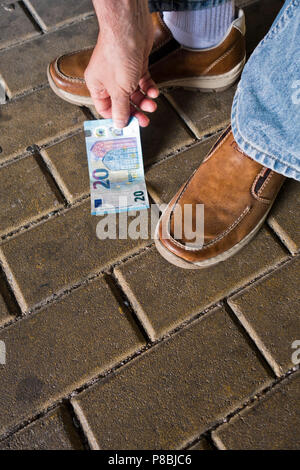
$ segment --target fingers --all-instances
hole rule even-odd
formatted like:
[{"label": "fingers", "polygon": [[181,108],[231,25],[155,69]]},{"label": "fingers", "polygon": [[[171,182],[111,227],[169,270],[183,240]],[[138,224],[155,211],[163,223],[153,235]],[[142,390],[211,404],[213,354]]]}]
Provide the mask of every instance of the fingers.
[{"label": "fingers", "polygon": [[100,83],[92,84],[92,86],[89,82],[88,78],[87,76],[86,81],[87,85],[89,89],[90,94],[97,112],[102,116],[106,118],[109,112],[109,110],[111,114],[111,99],[109,94],[102,84]]},{"label": "fingers", "polygon": [[138,119],[140,127],[146,127],[149,125],[150,121],[150,119],[143,113],[142,112],[135,109],[134,109],[132,113],[132,116],[136,117]]},{"label": "fingers", "polygon": [[131,101],[134,105],[138,107],[143,111],[148,112],[152,112],[156,111],[157,107],[157,104],[153,101],[145,96],[140,90],[136,90],[134,94],[132,95],[131,96]]},{"label": "fingers", "polygon": [[139,84],[140,89],[149,97],[154,99],[158,97],[159,95],[159,90],[157,86],[153,80],[152,79],[149,71],[147,71],[140,81]]},{"label": "fingers", "polygon": [[[110,98],[104,100],[94,99],[94,104],[97,111],[103,118],[107,119],[112,118],[112,103]],[[146,127],[149,125],[150,121],[148,117],[142,112],[136,109],[137,104],[130,106],[130,114],[131,116],[135,116],[138,120],[141,127]],[[143,94],[140,91],[140,93],[144,99],[145,98]],[[136,101],[138,102],[138,98]]]},{"label": "fingers", "polygon": [[131,104],[130,109],[130,115],[135,117],[138,119],[140,127],[146,127],[149,125],[150,121],[150,120],[144,113],[137,109],[136,108],[133,104]]},{"label": "fingers", "polygon": [[90,94],[97,112],[104,118],[113,118],[115,127],[120,128],[125,127],[128,123],[130,116],[134,116],[138,119],[140,127],[145,127],[149,125],[150,119],[141,111],[148,112],[154,112],[157,108],[156,103],[146,96],[140,89],[136,90],[130,98],[124,93],[120,93],[113,98],[109,94],[102,85],[97,84],[97,87],[89,87]]},{"label": "fingers", "polygon": [[111,111],[112,105],[110,97],[107,98],[102,100],[95,98],[91,95],[93,100],[93,102],[97,112],[104,118],[108,118],[111,117]]},{"label": "fingers", "polygon": [[111,97],[112,107],[112,117],[115,127],[119,129],[126,127],[128,123],[130,116],[130,100],[129,96],[125,93],[119,93]]}]

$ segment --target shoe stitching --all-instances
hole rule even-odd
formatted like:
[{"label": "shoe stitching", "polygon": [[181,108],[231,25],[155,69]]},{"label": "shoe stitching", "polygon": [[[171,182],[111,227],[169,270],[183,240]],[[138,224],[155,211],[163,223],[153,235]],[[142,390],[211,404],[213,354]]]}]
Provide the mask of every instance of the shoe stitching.
[{"label": "shoe stitching", "polygon": [[[273,173],[275,172],[271,171],[261,187],[258,192],[258,196],[261,197],[261,194],[266,187],[270,181],[272,177],[275,174]],[[265,199],[267,198],[262,198]]]},{"label": "shoe stitching", "polygon": [[[204,74],[203,76],[205,79],[205,81],[213,81],[220,75],[205,76]],[[187,78],[189,79],[197,79],[202,77],[202,73],[200,77],[200,75],[197,75],[193,76]],[[228,72],[226,72],[226,74],[229,73],[228,74],[232,72],[233,69],[232,69]],[[183,47],[182,49],[184,49]],[[175,50],[174,52],[176,52]],[[240,71],[239,73],[241,73]]]},{"label": "shoe stitching", "polygon": [[157,45],[156,47],[152,49],[151,54],[156,52],[165,45],[173,38],[169,37],[168,38],[158,44]]},{"label": "shoe stitching", "polygon": [[[229,227],[217,237],[209,243],[203,245],[202,249],[206,249],[219,241],[227,235],[230,231],[234,229],[250,210],[250,206],[247,206],[240,216],[233,223],[230,227]],[[202,164],[210,159],[220,147],[224,143],[228,140],[231,135],[232,138],[232,132],[228,131],[232,126],[228,126],[224,133],[225,137],[224,136],[223,140],[221,136],[220,141],[216,148],[208,156],[206,160],[204,160]],[[196,169],[187,182],[181,193],[177,199],[174,203],[170,213],[170,220],[171,220],[176,204],[179,203],[187,189],[191,181],[198,169]],[[172,241],[175,245],[188,251],[199,251],[199,248],[193,248],[182,244],[173,238],[168,229],[167,233],[172,239]],[[237,150],[238,151],[249,158],[244,152]],[[258,174],[257,179],[262,175]],[[267,185],[265,181],[263,186]],[[254,185],[251,192],[253,193]],[[260,199],[265,202],[261,197]]]},{"label": "shoe stitching", "polygon": [[160,14],[158,14],[159,23],[167,34],[168,34],[168,36],[164,41],[157,44],[155,48],[152,49],[152,52],[154,52],[158,50],[158,49],[162,47],[166,44],[171,40],[173,36],[171,31],[167,26],[162,19]]},{"label": "shoe stitching", "polygon": [[91,49],[92,48],[88,47],[68,54],[65,54],[56,59],[54,66],[56,72],[60,78],[73,82],[78,83],[85,84],[85,80],[78,77],[71,77],[66,75],[58,69],[58,62],[65,57],[69,57],[78,53],[84,51]]},{"label": "shoe stitching", "polygon": [[238,43],[238,41],[236,41],[234,45],[226,52],[223,54],[217,59],[209,66],[203,71],[203,74],[205,74],[212,70],[213,68],[230,54],[231,54],[233,50],[237,47]]},{"label": "shoe stitching", "polygon": [[85,80],[83,79],[72,77],[66,75],[62,72],[59,70],[58,65],[58,60],[57,60],[54,65],[56,74],[61,78],[67,81],[75,83],[85,84]]},{"label": "shoe stitching", "polygon": [[[220,140],[220,141],[216,148],[210,153],[208,155],[207,159],[203,160],[202,165],[210,159],[216,152],[220,147],[232,134],[229,130],[231,126],[230,126],[224,131],[223,135],[225,135],[225,137],[223,140],[221,135]],[[180,194],[174,204],[170,215],[170,219],[172,218],[173,210],[173,209],[177,203],[179,203],[187,189],[191,181],[198,170],[199,168],[193,172],[193,173],[187,181],[185,185],[185,186]],[[213,145],[212,150],[214,147]],[[224,134],[226,134],[227,131],[227,135]]]},{"label": "shoe stitching", "polygon": [[259,201],[265,204],[269,204],[271,202],[269,199],[261,197],[260,195],[262,190],[270,180],[274,173],[272,170],[270,174],[269,174],[266,180],[263,184],[258,193],[257,195],[255,192],[255,188],[258,181],[260,177],[263,177],[266,170],[266,169],[264,166],[260,172],[259,172],[254,181],[251,188],[251,193],[254,198]]},{"label": "shoe stitching", "polygon": [[250,211],[251,210],[250,206],[247,206],[237,219],[223,232],[217,237],[209,242],[204,244],[200,249],[196,247],[195,248],[184,245],[179,242],[173,238],[169,232],[168,231],[168,235],[172,238],[172,243],[173,243],[180,248],[181,248],[187,251],[201,251],[209,248],[224,238],[239,224]]}]

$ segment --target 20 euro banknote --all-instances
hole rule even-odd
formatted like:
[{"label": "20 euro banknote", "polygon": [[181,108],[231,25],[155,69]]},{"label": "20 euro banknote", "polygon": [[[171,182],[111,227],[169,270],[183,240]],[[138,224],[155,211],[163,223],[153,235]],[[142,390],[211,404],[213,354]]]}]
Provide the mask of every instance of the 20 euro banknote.
[{"label": "20 euro banknote", "polygon": [[89,169],[91,196],[92,215],[102,215],[110,213],[116,213],[134,210],[141,210],[149,208],[149,204],[144,175],[144,170],[139,126],[137,118],[131,118],[128,126],[123,129],[118,129],[114,128],[112,119],[107,119],[91,121],[85,121],[84,126],[87,152]]}]

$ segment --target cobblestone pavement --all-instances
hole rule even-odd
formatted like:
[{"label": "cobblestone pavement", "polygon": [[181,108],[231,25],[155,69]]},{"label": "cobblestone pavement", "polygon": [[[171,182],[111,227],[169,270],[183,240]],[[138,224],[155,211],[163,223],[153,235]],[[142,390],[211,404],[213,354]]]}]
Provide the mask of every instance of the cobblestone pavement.
[{"label": "cobblestone pavement", "polygon": [[[89,0],[26,0],[14,3],[2,0],[0,8],[0,85],[3,103],[0,109],[0,347],[3,362],[6,348],[6,364],[0,365],[0,449],[255,449],[295,449],[300,447],[300,371],[296,364],[300,345],[299,305],[300,231],[299,183],[287,181],[266,224],[254,241],[233,258],[213,268],[188,272],[170,265],[158,255],[151,240],[97,240],[96,235],[97,218],[90,216],[88,174],[82,127],[83,120],[93,119],[93,110],[75,107],[58,99],[49,89],[45,72],[47,63],[58,54],[90,45],[96,40],[97,26]],[[166,90],[159,99],[159,107],[150,127],[142,132],[147,184],[152,201],[166,203],[201,161],[221,130],[228,124],[234,88],[219,94],[205,94],[184,90]],[[248,26],[247,44],[249,54],[268,29],[282,4],[281,0],[239,1],[245,8]]]}]

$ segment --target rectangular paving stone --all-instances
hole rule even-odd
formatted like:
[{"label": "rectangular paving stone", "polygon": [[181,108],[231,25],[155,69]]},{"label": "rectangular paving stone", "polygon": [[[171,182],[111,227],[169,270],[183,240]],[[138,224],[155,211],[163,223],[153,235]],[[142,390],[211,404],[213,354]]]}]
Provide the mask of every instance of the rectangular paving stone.
[{"label": "rectangular paving stone", "polygon": [[85,143],[85,138],[83,133],[81,133],[41,151],[43,157],[51,171],[63,193],[69,202],[71,202],[85,195],[89,194],[90,190],[88,166]]},{"label": "rectangular paving stone", "polygon": [[218,135],[196,145],[189,149],[163,161],[157,165],[150,168],[146,173],[147,188],[153,198],[157,204],[165,203],[169,203],[179,189],[191,175],[200,165],[202,161],[209,151],[217,139]]},{"label": "rectangular paving stone", "polygon": [[49,87],[46,88],[1,106],[0,121],[7,131],[2,134],[1,139],[0,163],[25,152],[28,147],[34,144],[41,145],[70,132],[79,129],[86,118],[81,109],[62,100],[55,95]]},{"label": "rectangular paving stone", "polygon": [[51,29],[62,26],[74,21],[77,21],[93,13],[94,11],[92,3],[92,0],[81,0],[78,2],[74,2],[74,0],[51,0],[49,3],[49,0],[24,0],[29,10],[36,19],[43,30],[48,31]]},{"label": "rectangular paving stone", "polygon": [[[90,200],[23,233],[3,244],[0,249],[0,255],[8,273],[12,272],[12,281],[19,303],[24,311],[59,291],[75,284],[87,277],[98,272],[116,261],[132,254],[151,242],[151,240],[144,239],[134,240],[130,238],[124,239],[98,239],[96,233],[97,224],[104,218],[91,216]],[[110,223],[115,227],[113,216]],[[128,222],[133,223],[133,216]],[[144,217],[148,217],[147,211]]]},{"label": "rectangular paving stone", "polygon": [[63,405],[14,434],[0,443],[0,450],[83,450],[83,446],[68,410]]},{"label": "rectangular paving stone", "polygon": [[12,430],[18,425],[45,410],[53,403],[61,399],[132,354],[144,344],[141,334],[128,313],[122,309],[104,280],[102,278],[77,290],[58,302],[14,324],[0,332],[0,340],[5,341],[7,362],[5,366],[0,366],[0,395],[1,399],[0,416],[0,436]]},{"label": "rectangular paving stone", "polygon": [[1,277],[0,278],[0,326],[1,326],[6,323],[7,323],[14,318],[13,317],[9,311],[8,307],[6,303],[2,294],[3,284]]},{"label": "rectangular paving stone", "polygon": [[270,377],[243,335],[224,310],[215,310],[155,347],[73,399],[73,405],[93,448],[108,449],[176,449],[181,448],[205,431],[270,382]]},{"label": "rectangular paving stone", "polygon": [[0,295],[0,326],[2,326],[2,324],[6,323],[11,319],[13,318],[10,314],[8,310],[7,306],[1,294]]},{"label": "rectangular paving stone", "polygon": [[203,451],[214,450],[210,443],[209,442],[206,438],[201,438],[201,440],[196,444],[189,448],[188,450],[199,451]]},{"label": "rectangular paving stone", "polygon": [[300,224],[300,186],[299,182],[291,179],[289,179],[281,190],[272,209],[268,219],[268,223],[293,255],[300,251],[300,229],[299,231]]},{"label": "rectangular paving stone", "polygon": [[6,84],[7,93],[10,98],[36,87],[47,83],[47,67],[50,61],[62,54],[90,46],[92,46],[96,43],[98,32],[98,24],[96,18],[90,18],[79,23],[60,30],[55,32],[43,35],[33,40],[0,53],[0,76]]},{"label": "rectangular paving stone", "polygon": [[0,327],[14,319],[19,312],[16,302],[12,295],[11,291],[8,288],[7,280],[6,280],[2,271],[0,271]]},{"label": "rectangular paving stone", "polygon": [[39,160],[39,157],[30,156],[3,167],[0,170],[0,235],[7,233],[56,209],[62,206],[61,198],[53,183],[41,168]]},{"label": "rectangular paving stone", "polygon": [[292,360],[292,344],[295,340],[300,339],[300,326],[299,315],[300,309],[299,286],[300,258],[277,270],[271,275],[257,284],[253,285],[241,293],[229,299],[229,303],[241,322],[266,358],[273,369],[279,377],[295,366]]},{"label": "rectangular paving stone", "polygon": [[173,153],[174,153],[185,146],[190,145],[195,140],[190,133],[183,122],[174,111],[167,101],[162,97],[157,100],[158,110],[150,116],[150,125],[146,128],[141,128],[141,134],[144,164],[147,167],[152,164],[159,161],[164,157]]},{"label": "rectangular paving stone", "polygon": [[231,108],[236,86],[233,86],[227,90],[219,93],[202,93],[194,90],[176,89],[167,93],[166,96],[187,124],[198,138],[214,133],[230,124]]},{"label": "rectangular paving stone", "polygon": [[253,241],[233,257],[213,267],[201,270],[184,270],[171,264],[161,257],[155,248],[151,249],[128,261],[115,269],[115,273],[123,289],[152,340],[157,339],[193,316],[219,301],[286,258],[287,256],[271,234],[264,228]]},{"label": "rectangular paving stone", "polygon": [[241,412],[226,424],[217,429],[213,434],[214,441],[220,449],[243,450],[299,450],[300,444],[300,436],[299,432],[300,424],[300,413],[299,409],[300,393],[300,373],[298,372],[291,376],[285,381],[276,387],[262,399],[252,405]]},{"label": "rectangular paving stone", "polygon": [[17,42],[26,40],[31,38],[40,34],[38,30],[33,23],[28,17],[22,8],[19,2],[3,4],[1,1],[0,6],[0,29],[1,33],[0,38],[0,49],[10,46]]}]

